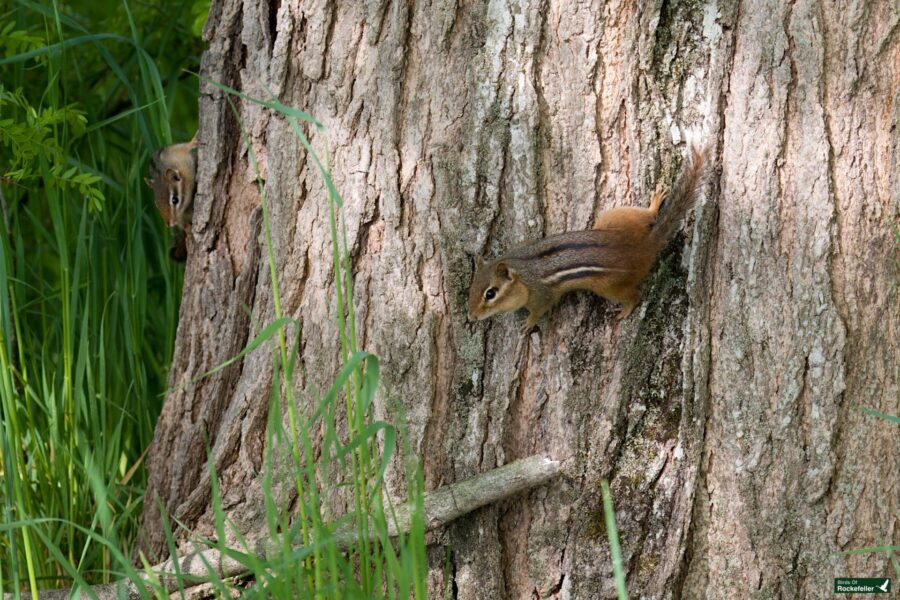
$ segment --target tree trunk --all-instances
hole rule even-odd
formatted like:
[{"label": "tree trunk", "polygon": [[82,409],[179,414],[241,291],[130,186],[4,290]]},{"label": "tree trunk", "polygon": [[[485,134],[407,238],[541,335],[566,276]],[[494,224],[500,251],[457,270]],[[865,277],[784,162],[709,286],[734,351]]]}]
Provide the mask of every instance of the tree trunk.
[{"label": "tree trunk", "polygon": [[[422,457],[428,489],[537,453],[565,461],[566,476],[512,501],[484,508],[446,528],[429,548],[433,597],[452,586],[455,599],[614,596],[599,488],[600,479],[610,478],[630,591],[634,597],[832,597],[832,577],[890,575],[887,554],[843,556],[841,550],[900,541],[900,439],[896,425],[857,410],[858,406],[900,414],[897,221],[900,199],[900,8],[893,2],[555,2],[400,2],[224,0],[213,4],[202,74],[249,94],[308,110],[324,123],[325,133],[309,131],[314,147],[328,150],[337,187],[342,193],[355,274],[353,294],[363,347],[381,356],[385,389],[376,410],[390,421],[401,418],[387,398],[400,400],[411,446]],[[689,129],[712,144],[710,182],[684,233],[663,252],[636,311],[620,324],[614,306],[589,294],[568,296],[524,343],[517,344],[521,314],[468,323],[465,303],[475,255],[495,256],[522,240],[589,226],[602,208],[646,203],[657,182],[671,183],[684,158]],[[260,198],[239,127],[221,91],[203,83],[198,193],[171,384],[184,384],[239,351],[275,313],[258,217]],[[209,440],[228,514],[246,531],[261,530],[260,472],[272,369],[271,354],[259,351],[212,377],[169,393],[148,460],[152,481],[144,515],[144,549],[158,559],[165,547],[153,493],[176,519],[212,535],[205,443]],[[320,176],[282,117],[249,102],[237,103],[265,180],[283,307],[303,323],[304,402],[328,384],[338,365],[326,196]],[[389,475],[389,491],[401,494],[396,472]]]}]

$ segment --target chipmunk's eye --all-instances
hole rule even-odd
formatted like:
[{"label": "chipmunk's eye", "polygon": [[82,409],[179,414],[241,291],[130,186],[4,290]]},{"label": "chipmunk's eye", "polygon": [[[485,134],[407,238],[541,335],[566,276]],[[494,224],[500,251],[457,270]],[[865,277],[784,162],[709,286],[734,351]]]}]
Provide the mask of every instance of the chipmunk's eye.
[{"label": "chipmunk's eye", "polygon": [[487,290],[486,291],[484,295],[485,300],[489,301],[495,298],[496,297],[497,289],[493,287],[492,287]]},{"label": "chipmunk's eye", "polygon": [[172,206],[177,206],[179,202],[179,196],[177,191],[173,189],[170,192],[170,202]]}]

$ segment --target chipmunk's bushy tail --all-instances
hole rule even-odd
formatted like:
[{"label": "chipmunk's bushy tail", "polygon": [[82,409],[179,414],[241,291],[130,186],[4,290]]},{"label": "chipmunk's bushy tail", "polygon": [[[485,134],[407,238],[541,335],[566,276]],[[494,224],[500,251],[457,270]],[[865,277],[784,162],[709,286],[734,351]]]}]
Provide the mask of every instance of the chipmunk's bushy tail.
[{"label": "chipmunk's bushy tail", "polygon": [[682,220],[695,203],[700,188],[703,182],[709,146],[708,144],[692,150],[689,163],[685,166],[677,182],[660,208],[656,221],[653,226],[651,234],[661,249],[680,228]]}]

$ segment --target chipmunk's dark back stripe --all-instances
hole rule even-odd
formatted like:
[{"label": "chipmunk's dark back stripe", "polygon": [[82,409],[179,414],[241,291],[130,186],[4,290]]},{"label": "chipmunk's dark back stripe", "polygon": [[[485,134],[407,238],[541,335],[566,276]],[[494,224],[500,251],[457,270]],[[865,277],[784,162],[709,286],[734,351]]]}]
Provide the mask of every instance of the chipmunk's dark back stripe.
[{"label": "chipmunk's dark back stripe", "polygon": [[531,259],[546,258],[570,251],[574,252],[593,249],[602,249],[608,246],[608,242],[595,230],[588,230],[584,231],[570,232],[555,235],[539,240],[530,241],[513,249],[505,255],[506,258],[525,259]]},{"label": "chipmunk's dark back stripe", "polygon": [[545,249],[531,256],[531,258],[543,258],[566,251],[593,248],[599,249],[608,245],[600,242],[573,242],[571,243],[562,243]]}]

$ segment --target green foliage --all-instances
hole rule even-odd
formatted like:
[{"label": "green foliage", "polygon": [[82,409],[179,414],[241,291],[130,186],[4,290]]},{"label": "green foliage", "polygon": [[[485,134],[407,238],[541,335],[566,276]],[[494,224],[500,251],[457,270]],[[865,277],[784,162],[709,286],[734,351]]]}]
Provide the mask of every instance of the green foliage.
[{"label": "green foliage", "polygon": [[192,21],[191,30],[192,34],[200,39],[205,21],[210,8],[210,0],[194,0],[191,5],[190,13]]},{"label": "green foliage", "polygon": [[614,581],[618,599],[621,600],[628,600],[623,562],[615,520],[615,516],[608,482],[602,479],[601,484],[602,501],[605,520],[605,528],[607,533],[613,570]]},{"label": "green foliage", "polygon": [[40,48],[46,45],[45,37],[30,32],[16,29],[16,23],[11,20],[0,30],[0,52],[5,59],[16,55]]},{"label": "green foliage", "polygon": [[[61,127],[67,127],[72,138],[77,138],[85,134],[87,121],[84,111],[78,109],[74,103],[59,108],[47,107],[39,110],[30,105],[21,88],[14,91],[5,90],[0,84],[0,143],[5,147],[3,152],[8,169],[2,176],[22,185],[36,185],[41,178],[48,175],[45,183],[60,188],[66,188],[76,191],[83,196],[92,210],[99,210],[105,197],[98,185],[102,178],[75,166],[67,167],[65,154],[55,131]],[[50,169],[42,172],[41,165],[50,165]]]},{"label": "green foliage", "polygon": [[[151,6],[102,1],[88,6],[21,0],[0,16],[0,255],[0,554],[0,593],[67,585],[74,579],[89,583],[106,582],[131,571],[129,552],[137,529],[146,477],[141,462],[159,412],[174,342],[182,273],[167,257],[168,235],[154,209],[143,179],[149,152],[172,138],[168,124],[176,113],[184,140],[193,132],[196,115],[197,81],[182,74],[182,69],[196,69],[201,42],[169,19],[184,3],[167,0]],[[159,45],[168,38],[179,43]]]},{"label": "green foliage", "polygon": [[[105,583],[123,578],[139,583],[143,597],[168,597],[160,581],[144,584],[133,566],[132,547],[142,507],[146,476],[141,461],[160,409],[174,343],[182,273],[166,256],[169,240],[142,180],[150,151],[163,144],[190,138],[196,126],[197,81],[184,70],[197,70],[200,47],[198,36],[209,0],[57,4],[18,0],[14,11],[0,15],[0,175],[0,206],[4,223],[0,241],[0,593]],[[310,415],[300,413],[294,391],[299,325],[283,316],[265,200],[263,204],[267,250],[277,316],[241,353],[271,351],[276,368],[262,480],[270,542],[263,558],[247,545],[242,552],[221,545],[231,536],[242,539],[223,511],[213,464],[210,469],[217,539],[206,542],[246,566],[251,582],[244,595],[263,597],[425,597],[425,557],[421,472],[413,461],[407,467],[408,502],[417,507],[411,533],[392,539],[388,533],[393,518],[382,489],[383,475],[401,437],[392,425],[374,420],[371,413],[379,383],[379,360],[357,348],[346,232],[339,226],[341,203],[326,162],[315,155],[297,120],[319,126],[309,115],[274,101],[265,104],[287,118],[325,177],[331,214],[342,369]],[[334,515],[326,496],[342,495],[349,513]],[[224,597],[232,584],[212,577],[213,588]],[[180,126],[173,137],[169,123]]]},{"label": "green foliage", "polygon": [[885,544],[878,546],[858,548],[841,552],[844,556],[876,554],[882,553],[886,554],[893,567],[895,575],[900,579],[900,558],[897,557],[900,552],[900,546],[893,546]]},{"label": "green foliage", "polygon": [[892,422],[896,424],[900,424],[900,417],[894,415],[890,415],[867,407],[856,407],[861,411],[874,417],[886,420]]}]

